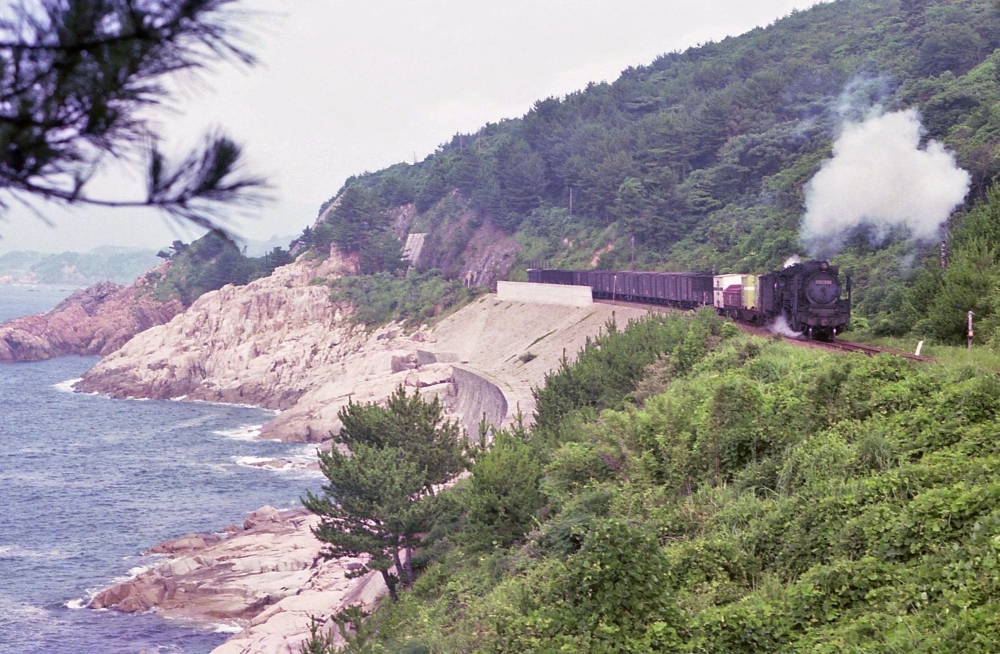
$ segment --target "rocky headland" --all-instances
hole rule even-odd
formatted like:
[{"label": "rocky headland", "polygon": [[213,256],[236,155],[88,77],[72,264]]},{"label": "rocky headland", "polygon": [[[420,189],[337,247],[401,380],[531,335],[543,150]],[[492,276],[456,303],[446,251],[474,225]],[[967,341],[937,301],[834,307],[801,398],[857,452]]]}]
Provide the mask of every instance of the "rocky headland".
[{"label": "rocky headland", "polygon": [[301,259],[243,287],[228,286],[201,296],[189,309],[166,324],[143,332],[90,370],[76,388],[122,398],[177,398],[256,405],[282,412],[264,427],[260,437],[295,442],[323,442],[339,429],[338,411],[349,402],[381,401],[400,385],[438,395],[470,431],[485,414],[494,425],[508,423],[519,409],[529,420],[533,409],[532,387],[540,385],[565,353],[572,357],[589,337],[599,332],[614,314],[620,323],[645,314],[646,309],[598,304],[583,308],[503,302],[490,294],[429,327],[410,330],[392,324],[370,330],[349,320],[350,308],[331,302],[327,286],[316,282],[354,271],[354,263],[333,251],[322,263]]},{"label": "rocky headland", "polygon": [[35,361],[66,355],[107,355],[119,348],[139,333],[152,327],[164,324],[183,311],[183,305],[177,300],[165,302],[153,298],[146,277],[139,277],[132,285],[122,287],[112,282],[102,282],[74,293],[46,313],[13,319],[0,325],[0,362]]},{"label": "rocky headland", "polygon": [[[247,285],[208,292],[168,323],[145,331],[105,358],[86,375],[77,389],[119,397],[182,398],[257,405],[281,411],[262,431],[261,437],[300,442],[325,442],[341,427],[337,414],[349,401],[383,401],[400,385],[442,398],[449,414],[474,435],[482,418],[496,426],[506,426],[519,415],[529,422],[535,405],[531,389],[542,384],[546,373],[556,368],[563,356],[571,357],[612,318],[621,325],[646,313],[646,308],[595,304],[584,308],[502,301],[488,294],[432,325],[409,330],[393,323],[373,329],[351,323],[349,306],[337,306],[323,281],[354,272],[356,263],[333,252],[321,261],[301,259]],[[224,536],[190,536],[153,548],[172,557],[137,577],[96,596],[92,607],[112,606],[124,611],[156,610],[173,616],[239,624],[245,629],[216,651],[221,653],[296,652],[308,635],[309,615],[331,616],[339,608],[360,602],[370,606],[381,594],[380,580],[350,581],[345,575],[355,561],[320,562],[318,542],[310,531],[317,518],[298,512],[279,514],[266,510],[241,528],[231,528]]]}]

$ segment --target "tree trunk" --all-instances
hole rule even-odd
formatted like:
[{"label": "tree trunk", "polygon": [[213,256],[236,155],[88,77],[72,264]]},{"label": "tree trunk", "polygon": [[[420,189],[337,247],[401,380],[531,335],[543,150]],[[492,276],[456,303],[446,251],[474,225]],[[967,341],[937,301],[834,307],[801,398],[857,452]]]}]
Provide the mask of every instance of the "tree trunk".
[{"label": "tree trunk", "polygon": [[392,602],[398,602],[398,595],[396,589],[398,578],[390,574],[388,570],[380,570],[389,592]]},{"label": "tree trunk", "polygon": [[412,574],[412,570],[410,570],[408,565],[404,566],[400,557],[398,548],[393,548],[393,557],[396,568],[400,578],[404,580],[404,588],[409,588],[413,584]]},{"label": "tree trunk", "polygon": [[412,565],[412,548],[406,546],[405,550],[404,567],[409,586],[413,586],[414,580]]}]

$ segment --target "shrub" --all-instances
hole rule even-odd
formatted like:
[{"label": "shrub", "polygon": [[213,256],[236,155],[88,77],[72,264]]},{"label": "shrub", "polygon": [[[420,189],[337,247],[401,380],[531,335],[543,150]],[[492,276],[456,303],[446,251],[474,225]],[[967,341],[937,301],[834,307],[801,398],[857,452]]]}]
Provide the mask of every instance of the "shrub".
[{"label": "shrub", "polygon": [[483,290],[466,288],[458,281],[446,281],[437,269],[424,273],[412,273],[403,278],[397,278],[387,273],[338,278],[332,282],[331,299],[335,302],[347,302],[354,306],[353,321],[371,327],[397,320],[407,325],[417,325],[442,313],[464,305],[477,296]]},{"label": "shrub", "polygon": [[473,468],[468,490],[463,496],[468,510],[468,527],[465,536],[472,549],[491,550],[497,548],[505,548],[519,539],[533,527],[536,512],[544,505],[545,499],[539,489],[543,468],[539,454],[523,437],[523,433],[501,431],[496,434],[490,450],[478,458]]}]

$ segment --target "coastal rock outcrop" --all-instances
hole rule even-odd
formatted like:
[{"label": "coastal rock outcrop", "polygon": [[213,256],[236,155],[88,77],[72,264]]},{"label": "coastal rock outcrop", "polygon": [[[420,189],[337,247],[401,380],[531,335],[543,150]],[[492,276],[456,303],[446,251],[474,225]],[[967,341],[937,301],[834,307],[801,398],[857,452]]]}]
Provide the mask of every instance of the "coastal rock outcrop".
[{"label": "coastal rock outcrop", "polygon": [[115,351],[139,333],[167,322],[184,309],[179,300],[165,302],[155,299],[151,293],[146,278],[141,276],[131,285],[123,287],[111,282],[103,282],[76,292],[46,313],[14,319],[0,325],[0,362],[35,361],[71,354],[78,355],[106,355]]},{"label": "coastal rock outcrop", "polygon": [[[331,302],[328,288],[314,281],[350,271],[352,263],[333,254],[322,262],[298,261],[244,287],[227,287],[205,295],[168,324],[146,331],[101,362],[85,377],[81,388],[122,397],[176,397],[257,404],[283,410],[262,429],[261,437],[298,441],[321,441],[339,429],[338,411],[349,402],[383,401],[399,385],[442,398],[450,413],[474,435],[482,418],[496,426],[508,425],[519,414],[529,421],[535,405],[531,390],[544,382],[544,376],[614,319],[620,324],[646,313],[647,308],[595,304],[585,308],[502,301],[488,294],[432,326],[409,331],[392,323],[370,331],[350,323],[348,309]],[[318,542],[309,530],[318,518],[301,512],[284,513],[266,507],[249,516],[242,527],[227,527],[228,537],[186,536],[153,549],[173,557],[129,581],[96,596],[92,607],[111,606],[128,611],[155,609],[171,616],[232,622],[244,629],[216,650],[216,654],[294,653],[308,637],[311,616],[328,616],[353,603],[371,607],[385,589],[379,576],[351,580],[345,575],[359,560],[321,561]]]},{"label": "coastal rock outcrop", "polygon": [[235,528],[226,535],[190,535],[155,546],[149,553],[170,556],[135,577],[97,594],[89,604],[90,608],[111,608],[130,613],[154,609],[166,617],[221,622],[244,629],[215,651],[224,653],[297,652],[308,637],[312,616],[329,616],[352,604],[369,609],[387,592],[380,574],[370,574],[353,580],[346,574],[361,565],[361,559],[324,560],[320,554],[321,544],[310,531],[320,520],[303,509],[283,511],[264,506],[246,517],[244,529]]},{"label": "coastal rock outcrop", "polygon": [[519,411],[529,421],[535,404],[530,389],[543,383],[545,373],[557,367],[564,353],[573,354],[615,314],[620,322],[646,314],[646,308],[597,304],[582,308],[500,301],[490,294],[435,324],[408,331],[396,323],[368,330],[349,321],[349,307],[331,302],[328,286],[316,282],[354,271],[356,264],[333,250],[321,263],[304,259],[277,269],[272,275],[240,287],[227,286],[202,296],[189,309],[166,324],[141,333],[85,374],[77,389],[114,396],[161,399],[176,398],[256,405],[282,412],[262,428],[260,437],[295,442],[322,442],[341,428],[338,413],[349,402],[383,401],[400,385],[443,400],[447,409],[474,435],[484,414],[493,425],[507,424]]}]

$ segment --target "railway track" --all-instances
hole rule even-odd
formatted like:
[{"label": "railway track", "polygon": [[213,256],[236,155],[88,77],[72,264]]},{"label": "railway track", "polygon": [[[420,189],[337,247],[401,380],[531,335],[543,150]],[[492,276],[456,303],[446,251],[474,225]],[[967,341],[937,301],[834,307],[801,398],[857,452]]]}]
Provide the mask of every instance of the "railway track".
[{"label": "railway track", "polygon": [[[801,346],[823,348],[831,350],[846,352],[858,352],[870,357],[883,353],[891,354],[915,361],[926,362],[935,362],[935,358],[924,356],[919,356],[909,352],[861,344],[849,341],[839,340],[828,342],[795,339],[787,336],[779,336],[787,341]],[[595,303],[623,306],[643,306],[655,311],[668,311],[677,310],[664,306],[617,300],[595,300]],[[738,322],[734,322],[743,330],[759,336],[773,337],[777,335],[766,328]]]},{"label": "railway track", "polygon": [[859,352],[871,357],[881,353],[886,353],[902,357],[909,360],[925,362],[934,362],[935,358],[916,355],[911,353],[892,349],[876,347],[848,341],[837,341],[829,342],[815,342],[817,346],[835,350],[850,352]]}]

